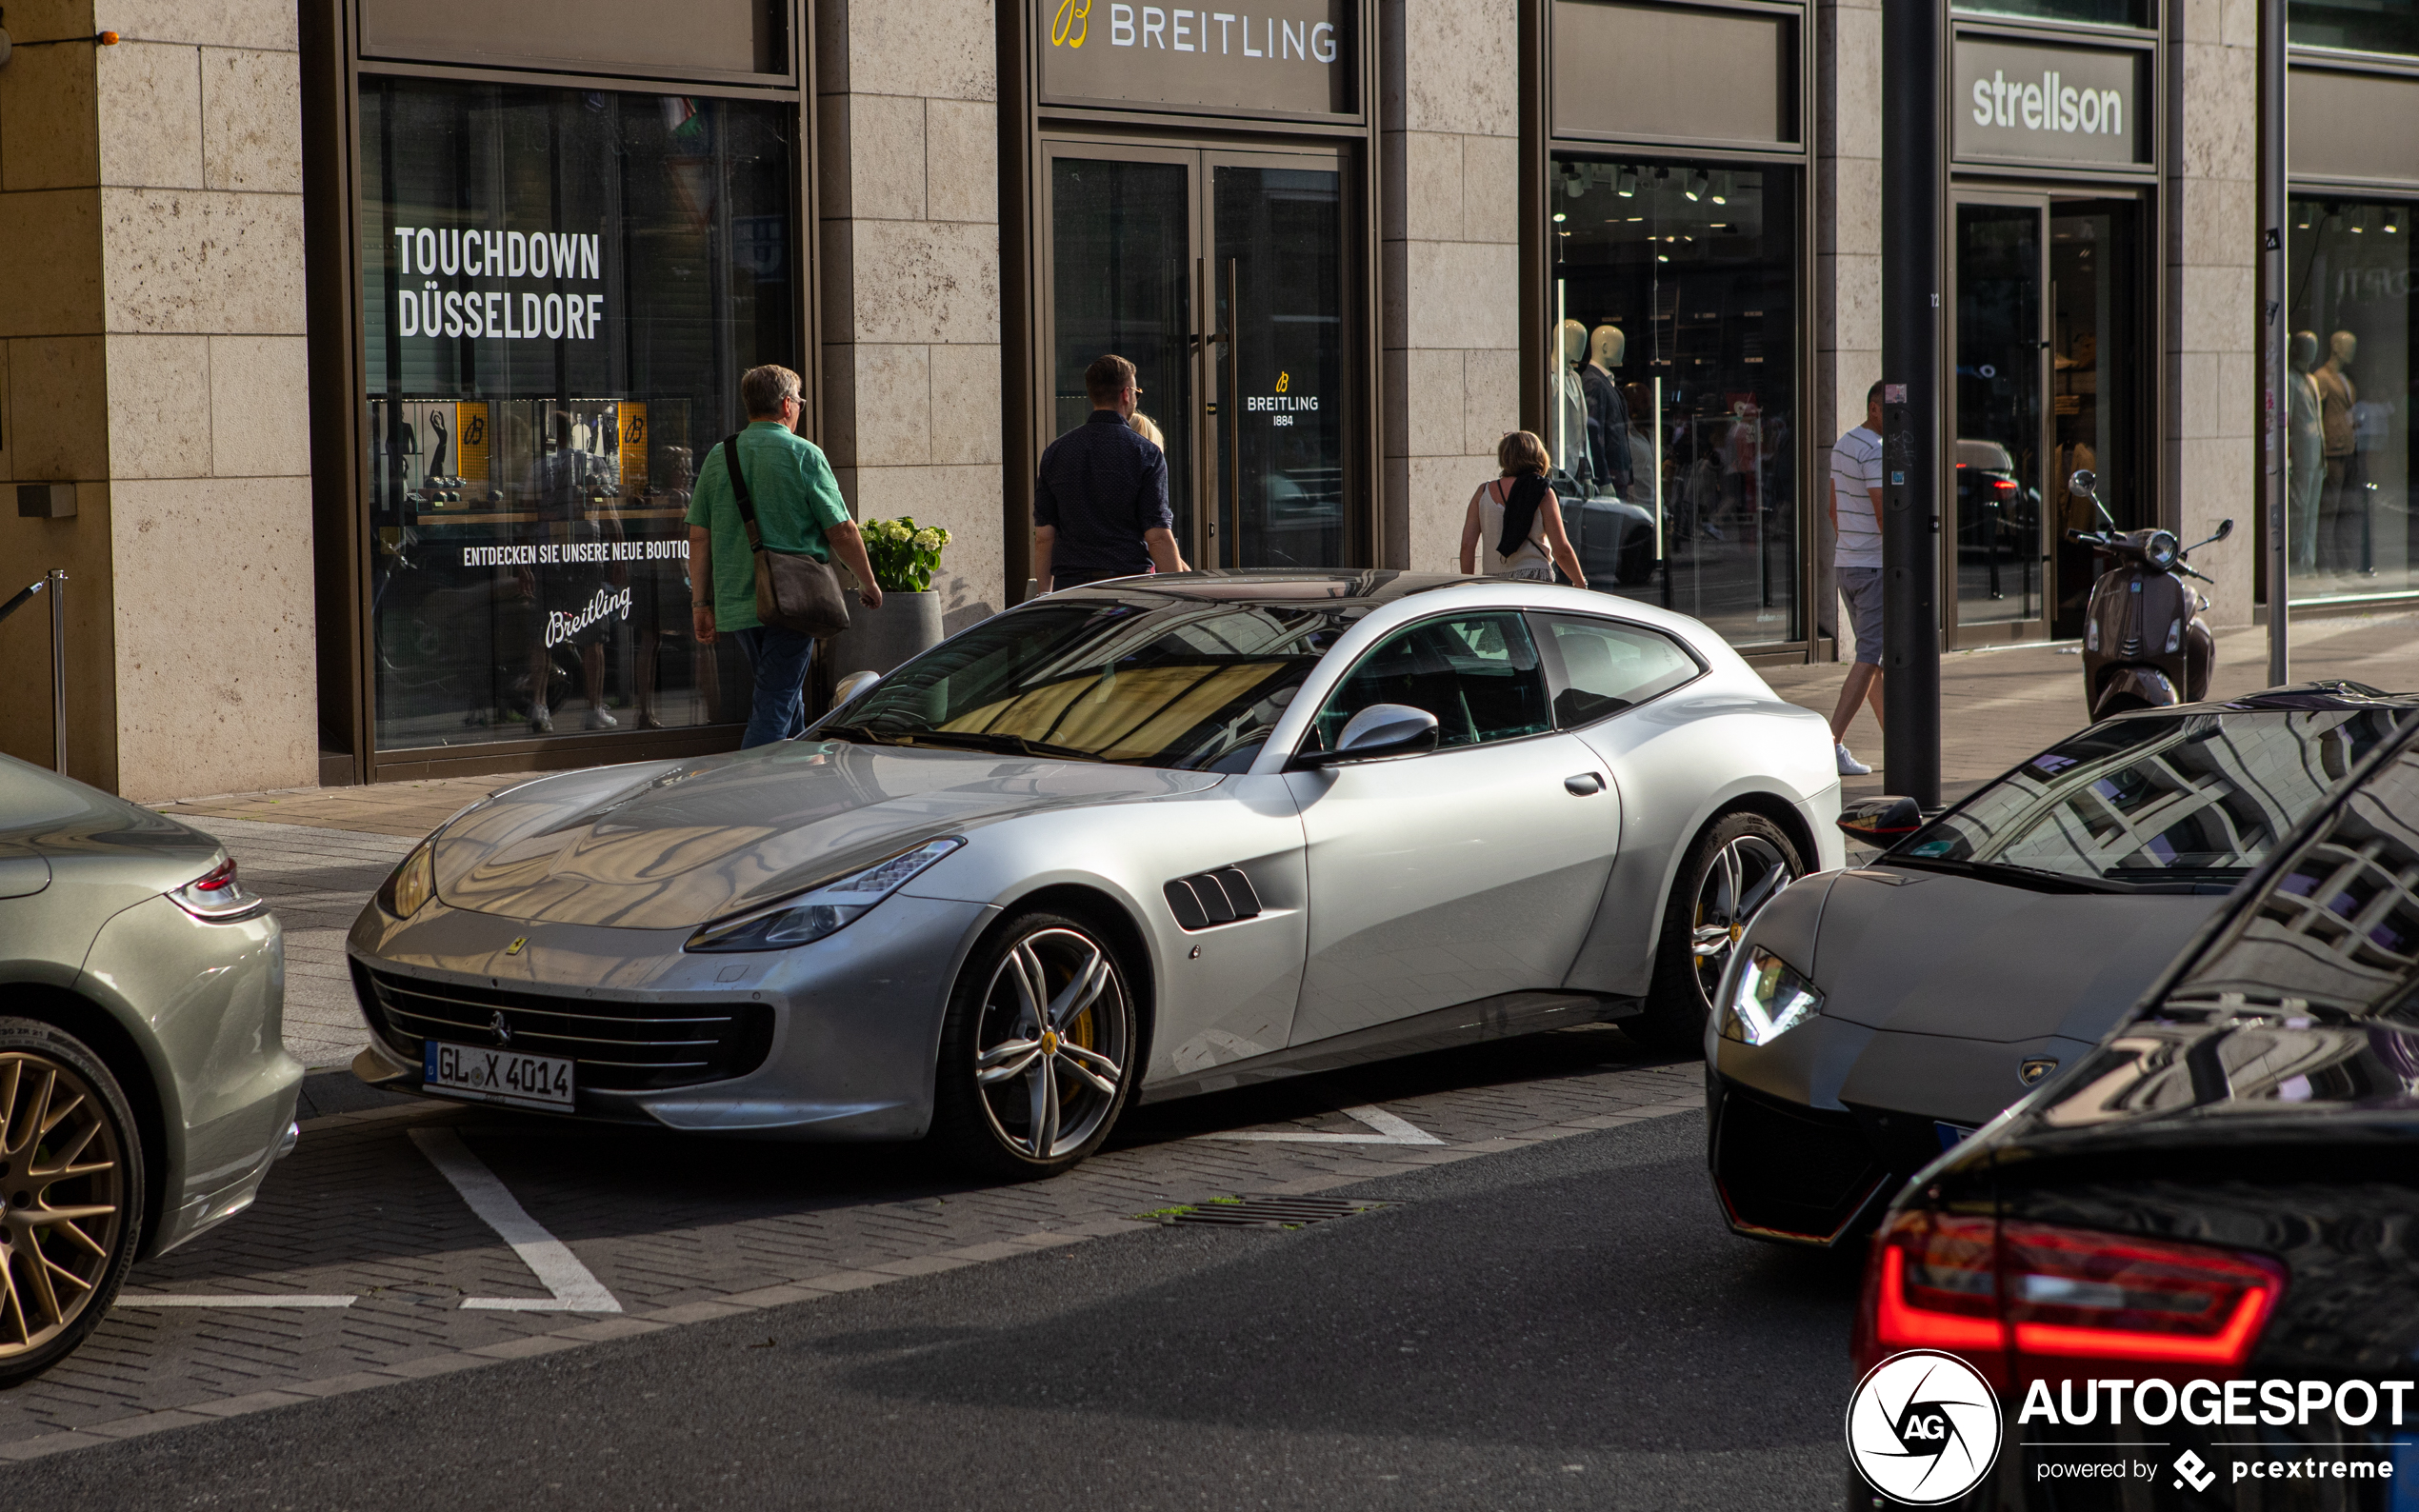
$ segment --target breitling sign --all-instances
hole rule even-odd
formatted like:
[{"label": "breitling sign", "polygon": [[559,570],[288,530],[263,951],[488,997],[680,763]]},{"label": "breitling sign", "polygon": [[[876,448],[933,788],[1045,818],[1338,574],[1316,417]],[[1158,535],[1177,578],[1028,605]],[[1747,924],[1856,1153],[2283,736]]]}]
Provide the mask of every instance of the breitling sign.
[{"label": "breitling sign", "polygon": [[1030,0],[1040,36],[1042,94],[1054,101],[1180,110],[1299,115],[1349,114],[1355,110],[1348,20],[1358,9],[1348,0],[1249,0],[1233,11],[1103,0]]}]

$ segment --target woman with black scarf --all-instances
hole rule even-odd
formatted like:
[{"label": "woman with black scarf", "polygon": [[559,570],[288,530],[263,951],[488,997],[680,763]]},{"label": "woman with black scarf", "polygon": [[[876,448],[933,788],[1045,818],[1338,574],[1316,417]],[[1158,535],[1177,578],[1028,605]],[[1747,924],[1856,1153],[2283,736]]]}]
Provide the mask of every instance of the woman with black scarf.
[{"label": "woman with black scarf", "polygon": [[1565,530],[1557,498],[1545,480],[1549,455],[1542,439],[1523,429],[1506,434],[1498,447],[1499,479],[1483,486],[1469,502],[1462,533],[1459,567],[1464,574],[1475,574],[1481,539],[1489,543],[1489,574],[1551,584],[1557,566],[1570,585],[1585,588],[1588,581]]}]

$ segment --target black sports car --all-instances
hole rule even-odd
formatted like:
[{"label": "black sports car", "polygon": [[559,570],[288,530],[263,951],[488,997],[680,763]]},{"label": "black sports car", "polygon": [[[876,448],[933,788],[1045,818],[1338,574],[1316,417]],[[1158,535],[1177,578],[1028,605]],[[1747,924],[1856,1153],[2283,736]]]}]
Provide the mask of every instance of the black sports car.
[{"label": "black sports car", "polygon": [[1908,1176],[2095,1044],[2276,843],[2419,707],[2419,701],[2338,683],[2276,689],[2234,702],[2134,712],[2101,723],[2038,754],[1859,867],[1806,877],[1778,895],[1752,920],[1733,955],[1708,1032],[1709,1157],[1718,1195],[1735,1232],[1774,1241],[1828,1246],[1863,1232]]},{"label": "black sports car", "polygon": [[1871,1248],[1855,1347],[1866,1376],[1849,1415],[1850,1506],[2404,1508],[2419,1499],[2419,726],[2405,726],[2270,855],[2116,1030],[1997,1123],[1922,1171],[1890,1210]]}]

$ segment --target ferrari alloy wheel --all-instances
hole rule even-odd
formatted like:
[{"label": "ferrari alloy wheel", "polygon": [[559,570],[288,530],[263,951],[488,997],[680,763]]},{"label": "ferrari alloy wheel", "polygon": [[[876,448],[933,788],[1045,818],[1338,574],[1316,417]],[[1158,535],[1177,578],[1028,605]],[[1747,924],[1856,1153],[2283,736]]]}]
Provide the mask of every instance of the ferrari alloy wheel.
[{"label": "ferrari alloy wheel", "polygon": [[83,1044],[57,1030],[25,1020],[0,1019],[0,1386],[12,1385],[47,1369],[75,1348],[104,1316],[132,1259],[141,1224],[140,1143],[123,1097],[109,1071]]},{"label": "ferrari alloy wheel", "polygon": [[1804,864],[1789,838],[1773,822],[1753,813],[1732,813],[1720,818],[1697,839],[1678,873],[1667,909],[1652,985],[1643,1015],[1624,1022],[1631,1035],[1657,1048],[1677,1051],[1698,1048],[1720,984],[1739,939],[1761,907],[1805,871]]},{"label": "ferrari alloy wheel", "polygon": [[1135,1013],[1127,972],[1107,935],[1084,922],[1055,913],[1034,912],[998,928],[967,965],[945,1028],[935,1112],[936,1132],[978,1164],[1011,1174],[1043,1175],[1071,1166],[1099,1146],[1128,1101],[1134,1066]]}]

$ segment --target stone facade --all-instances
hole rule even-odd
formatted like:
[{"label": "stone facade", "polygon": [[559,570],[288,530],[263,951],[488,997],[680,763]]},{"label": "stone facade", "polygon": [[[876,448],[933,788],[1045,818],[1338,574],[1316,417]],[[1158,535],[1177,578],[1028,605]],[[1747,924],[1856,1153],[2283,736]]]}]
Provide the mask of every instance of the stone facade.
[{"label": "stone facade", "polygon": [[2217,581],[2202,587],[2217,626],[2251,623],[2260,479],[2258,408],[2258,89],[2257,0],[2176,0],[2168,14],[2169,239],[2165,366],[2166,427],[2162,520],[2189,544],[2209,534],[2224,517],[2236,521],[2233,538],[2194,553],[2193,566]]},{"label": "stone facade", "polygon": [[930,0],[912,8],[825,6],[819,18],[816,95],[821,207],[824,438],[845,495],[859,518],[911,517],[953,533],[935,585],[950,631],[1009,606],[1002,547],[1001,312],[994,10],[989,0]]},{"label": "stone facade", "polygon": [[[316,690],[306,378],[297,41],[292,6],[250,0],[203,7],[153,0],[117,6],[106,19],[129,39],[110,48],[81,42],[23,50],[0,80],[0,334],[6,337],[0,481],[74,481],[79,513],[70,521],[0,520],[0,556],[33,573],[54,565],[70,570],[70,771],[136,798],[309,784],[317,780]],[[18,687],[47,687],[47,638],[24,613],[0,632],[0,666]],[[0,747],[48,765],[48,700],[10,700],[0,719]],[[12,7],[11,30],[28,39],[91,33],[96,22],[90,4]]]},{"label": "stone facade", "polygon": [[1818,97],[1814,122],[1814,186],[1809,209],[1815,219],[1815,304],[1812,415],[1814,452],[1809,492],[1817,500],[1812,539],[1819,543],[1813,603],[1817,634],[1841,636],[1838,598],[1829,573],[1834,531],[1827,508],[1831,443],[1864,417],[1864,394],[1882,375],[1882,193],[1881,8],[1879,0],[1821,0],[1816,11]]},{"label": "stone facade", "polygon": [[1518,11],[1515,0],[1472,0],[1449,6],[1388,0],[1380,7],[1384,63],[1380,119],[1382,521],[1387,565],[1427,571],[1456,571],[1461,527],[1471,491],[1493,473],[1496,443],[1519,424]]}]

